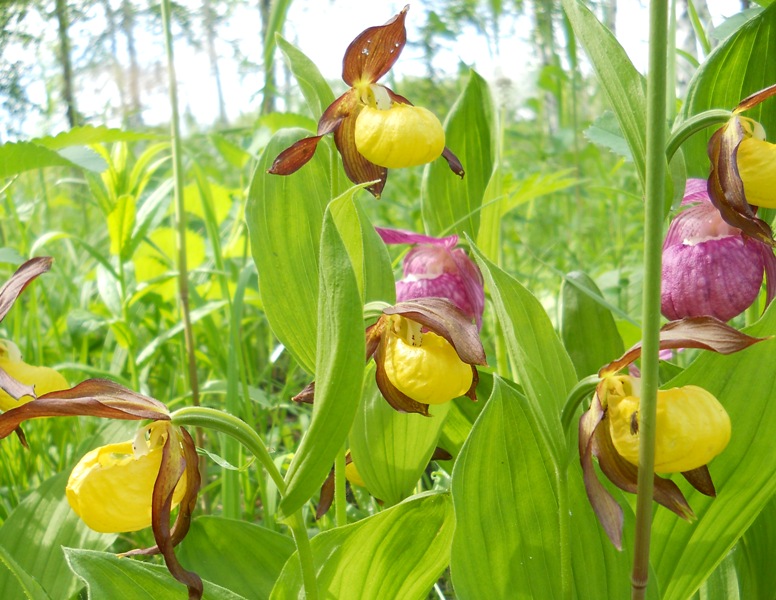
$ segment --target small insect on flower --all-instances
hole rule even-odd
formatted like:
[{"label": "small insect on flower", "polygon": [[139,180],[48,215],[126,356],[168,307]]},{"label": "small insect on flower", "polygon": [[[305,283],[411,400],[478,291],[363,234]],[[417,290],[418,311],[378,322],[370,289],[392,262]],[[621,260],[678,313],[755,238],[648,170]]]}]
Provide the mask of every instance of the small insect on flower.
[{"label": "small insect on flower", "polygon": [[387,181],[387,168],[400,168],[426,164],[442,155],[455,173],[463,177],[464,171],[460,162],[445,146],[445,134],[439,119],[427,109],[418,107],[386,86],[377,83],[394,65],[406,43],[405,20],[409,5],[382,26],[370,27],[357,36],[348,47],[344,55],[342,78],[351,87],[325,110],[318,123],[317,135],[302,139],[281,153],[275,160],[269,170],[272,174],[291,175],[311,159],[321,138],[328,133],[333,133],[336,146],[342,158],[346,175],[356,184],[377,181],[366,188],[378,199]]}]

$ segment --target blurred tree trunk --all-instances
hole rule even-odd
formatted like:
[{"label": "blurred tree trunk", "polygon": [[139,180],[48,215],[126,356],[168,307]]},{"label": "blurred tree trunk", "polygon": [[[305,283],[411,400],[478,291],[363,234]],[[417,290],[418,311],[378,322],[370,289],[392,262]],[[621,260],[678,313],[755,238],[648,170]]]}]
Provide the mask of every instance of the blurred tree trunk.
[{"label": "blurred tree trunk", "polygon": [[79,117],[77,111],[74,93],[73,78],[71,58],[71,46],[68,32],[69,24],[67,5],[66,0],[56,0],[55,11],[58,23],[59,59],[62,70],[63,83],[62,92],[63,97],[66,107],[66,112],[68,123],[70,128],[76,127],[79,123]]},{"label": "blurred tree trunk", "polygon": [[130,127],[137,127],[142,126],[142,107],[140,99],[139,68],[137,53],[134,34],[135,17],[134,8],[129,0],[122,0],[121,7],[122,16],[121,25],[122,32],[126,38],[127,46],[127,52],[129,60],[129,107],[127,120]]},{"label": "blurred tree trunk", "polygon": [[112,55],[114,77],[119,96],[120,108],[122,124],[125,128],[129,127],[128,105],[126,95],[126,84],[123,69],[118,59],[118,41],[116,15],[111,5],[110,0],[101,0],[105,15],[107,31],[111,57]]},{"label": "blurred tree trunk", "polygon": [[207,50],[210,63],[212,76],[215,80],[218,103],[218,124],[223,125],[227,124],[227,119],[225,103],[215,43],[216,35],[216,15],[212,7],[212,0],[203,0],[202,8]]},{"label": "blurred tree trunk", "polygon": [[[261,114],[268,114],[275,111],[276,84],[275,79],[274,61],[265,61],[264,68],[265,79],[261,109]],[[259,7],[261,18],[261,39],[265,41],[267,37],[271,10],[272,0],[259,0]]]}]

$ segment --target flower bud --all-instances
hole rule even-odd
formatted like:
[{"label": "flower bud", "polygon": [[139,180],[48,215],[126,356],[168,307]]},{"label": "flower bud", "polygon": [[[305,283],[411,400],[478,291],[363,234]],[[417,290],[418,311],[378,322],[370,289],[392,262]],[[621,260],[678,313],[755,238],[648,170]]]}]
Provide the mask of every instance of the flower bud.
[{"label": "flower bud", "polygon": [[424,108],[394,102],[387,110],[366,105],[359,113],[355,125],[355,142],[358,152],[373,164],[388,168],[401,168],[424,164],[432,161],[441,155],[445,144],[445,134],[439,119],[430,111]]},{"label": "flower bud", "polygon": [[776,274],[776,257],[767,245],[742,234],[740,230],[726,223],[710,201],[706,188],[706,180],[690,179],[687,184],[683,205],[697,203],[684,211],[671,223],[663,247],[661,311],[670,320],[707,315],[726,321],[740,314],[752,304],[759,294],[765,272],[768,276],[768,302],[772,298],[776,284],[772,280]]},{"label": "flower bud", "polygon": [[383,368],[389,380],[399,391],[421,404],[442,404],[467,393],[472,384],[473,374],[471,366],[461,360],[453,347],[445,338],[430,331],[423,332],[420,324],[416,322],[398,315],[393,315],[386,333]]},{"label": "flower bud", "polygon": [[[712,394],[700,387],[689,385],[684,387],[658,391],[657,402],[655,473],[671,473],[691,471],[707,464],[725,449],[731,437],[731,424],[727,412]],[[607,398],[611,437],[618,454],[631,464],[638,465],[639,449],[639,433],[638,426],[640,397],[636,395],[619,396],[611,393]]]},{"label": "flower bud", "polygon": [[[139,432],[139,439],[99,447],[86,454],[72,471],[66,489],[67,498],[71,507],[90,528],[100,533],[115,533],[136,531],[152,525],[152,494],[160,469],[164,444],[169,433],[169,421],[157,421]],[[186,477],[184,472],[174,491],[172,507],[179,505],[186,491]],[[145,430],[150,431],[149,439],[145,439]]]},{"label": "flower bud", "polygon": [[776,208],[776,145],[765,141],[765,131],[759,123],[746,119],[741,119],[746,135],[739,145],[736,154],[736,163],[739,175],[743,183],[746,201],[752,205],[770,208]]},{"label": "flower bud", "polygon": [[[8,340],[2,340],[0,344],[0,367],[16,380],[26,385],[32,385],[36,395],[42,395],[49,392],[68,389],[70,385],[61,374],[49,367],[30,365],[21,360],[21,355],[17,346]],[[17,400],[0,388],[0,410],[6,411],[33,400],[33,396],[24,396]]]}]

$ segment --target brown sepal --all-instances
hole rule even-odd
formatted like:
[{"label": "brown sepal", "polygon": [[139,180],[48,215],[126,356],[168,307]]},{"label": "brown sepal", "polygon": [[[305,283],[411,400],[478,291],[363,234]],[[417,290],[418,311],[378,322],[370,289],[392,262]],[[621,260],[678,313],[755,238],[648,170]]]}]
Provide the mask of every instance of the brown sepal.
[{"label": "brown sepal", "polygon": [[89,379],[69,389],[51,392],[10,410],[0,415],[0,439],[7,436],[26,420],[42,417],[65,416],[91,416],[124,420],[140,420],[144,419],[169,420],[169,413],[165,405],[157,400],[135,392],[112,381],[101,379]]},{"label": "brown sepal", "polygon": [[354,39],[347,48],[343,60],[343,69],[342,78],[348,85],[353,86],[360,82],[374,83],[389,71],[398,58],[406,42],[405,20],[409,5],[407,5],[384,25],[367,28]]},{"label": "brown sepal", "polygon": [[267,172],[271,174],[280,175],[289,175],[294,173],[307,163],[313,157],[322,136],[318,135],[299,140],[279,154]]},{"label": "brown sepal", "polygon": [[[152,496],[152,528],[156,545],[150,548],[126,552],[125,556],[162,554],[169,572],[175,579],[188,587],[188,600],[200,600],[203,593],[203,584],[201,579],[196,573],[183,569],[174,552],[174,547],[186,534],[190,525],[191,513],[195,505],[200,479],[197,465],[198,461],[193,441],[185,429],[179,429],[183,438],[182,443],[175,431],[171,428],[164,446],[159,472],[156,479]],[[174,526],[171,531],[170,522],[172,501],[175,488],[184,472],[192,480],[187,480],[186,491]]]},{"label": "brown sepal", "polygon": [[26,261],[22,264],[5,284],[0,289],[0,322],[5,317],[18,297],[28,284],[38,276],[43,273],[49,271],[53,261],[53,257],[37,257]]},{"label": "brown sepal", "polygon": [[419,323],[438,335],[444,337],[455,349],[461,360],[467,364],[487,366],[485,354],[476,324],[472,321],[450,301],[444,298],[427,297],[409,301],[401,302],[383,310],[384,314],[397,314]]},{"label": "brown sepal", "polygon": [[454,173],[463,178],[465,174],[463,167],[460,161],[457,157],[449,148],[445,147],[442,153],[442,157],[446,160],[450,168]]},{"label": "brown sepal", "polygon": [[430,459],[432,461],[445,461],[452,460],[452,454],[446,450],[440,447],[436,447]]},{"label": "brown sepal", "polygon": [[388,403],[396,410],[400,412],[415,413],[425,416],[429,416],[428,405],[417,402],[396,388],[390,380],[385,372],[383,364],[384,360],[383,354],[385,342],[382,339],[374,355],[376,368],[376,383],[381,393]]},{"label": "brown sepal", "polygon": [[698,491],[707,496],[716,497],[716,492],[707,464],[690,471],[682,472],[682,474],[689,483]]},{"label": "brown sepal", "polygon": [[[333,467],[321,487],[318,505],[316,509],[316,520],[320,520],[328,511],[333,503],[335,488],[335,471]],[[351,453],[348,451],[345,456],[345,466],[353,462]]]},{"label": "brown sepal", "polygon": [[34,386],[25,384],[17,380],[0,367],[0,388],[13,398],[17,400],[23,397],[29,396],[35,399]]},{"label": "brown sepal", "polygon": [[[661,328],[659,349],[698,348],[724,354],[730,354],[743,350],[756,343],[770,339],[752,337],[711,316],[689,317],[668,323]],[[640,358],[642,350],[641,342],[638,342],[620,357],[599,370],[599,377],[603,378],[616,372]]]},{"label": "brown sepal", "polygon": [[769,98],[776,95],[776,84],[774,84],[752,94],[740,102],[734,110],[735,114],[752,108]]},{"label": "brown sepal", "polygon": [[303,390],[293,397],[292,396],[292,401],[299,403],[312,404],[314,403],[315,383],[314,381],[306,385]]},{"label": "brown sepal", "polygon": [[464,395],[471,399],[474,403],[477,401],[476,391],[479,381],[479,375],[477,370],[475,366],[471,364],[472,374],[472,383],[470,387]]},{"label": "brown sepal", "polygon": [[772,246],[776,245],[769,225],[764,221],[756,217],[756,210],[746,200],[744,188],[737,166],[737,154],[738,148],[745,135],[743,127],[739,118],[735,117],[712,135],[707,148],[711,166],[707,189],[712,204],[719,210],[722,217],[731,226],[739,228],[746,235]]}]

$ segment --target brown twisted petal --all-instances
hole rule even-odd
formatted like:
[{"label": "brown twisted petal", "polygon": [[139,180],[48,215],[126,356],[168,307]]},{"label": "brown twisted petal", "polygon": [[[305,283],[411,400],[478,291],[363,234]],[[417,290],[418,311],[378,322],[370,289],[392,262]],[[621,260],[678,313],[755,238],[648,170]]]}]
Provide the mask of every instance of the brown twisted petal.
[{"label": "brown twisted petal", "polygon": [[738,147],[746,135],[739,117],[733,117],[727,124],[714,133],[709,142],[707,150],[711,164],[708,186],[709,197],[727,223],[742,230],[744,234],[772,246],[776,245],[770,226],[764,221],[756,217],[756,210],[746,200],[743,183],[738,171],[737,160]]},{"label": "brown twisted petal", "polygon": [[20,294],[31,281],[41,274],[49,270],[53,261],[53,257],[37,257],[27,261],[21,265],[6,283],[0,289],[0,321],[4,318]]},{"label": "brown twisted petal", "polygon": [[[149,548],[129,551],[122,556],[151,555],[162,554],[169,571],[174,578],[188,587],[188,600],[200,600],[203,593],[203,584],[201,579],[196,573],[183,569],[174,552],[174,548],[185,536],[188,531],[200,483],[197,455],[193,440],[185,429],[179,428],[181,438],[171,429],[163,449],[162,460],[152,495],[152,528],[156,545]],[[170,520],[173,492],[185,470],[187,478],[187,488],[180,505],[178,516],[172,529],[169,524]]]},{"label": "brown twisted petal", "polygon": [[716,491],[707,465],[688,471],[681,473],[688,482],[697,490],[703,494],[712,497],[716,497]]},{"label": "brown twisted petal", "polygon": [[463,167],[460,161],[457,157],[449,148],[445,147],[442,153],[442,157],[446,160],[448,164],[450,169],[456,174],[463,178],[465,174]]},{"label": "brown twisted petal", "polygon": [[337,148],[343,160],[343,166],[348,178],[356,184],[360,184],[374,181],[375,183],[365,188],[376,198],[380,198],[387,180],[388,170],[369,161],[357,151],[355,140],[355,131],[356,119],[361,108],[360,103],[355,103],[347,117],[343,119],[340,125],[334,132],[334,137]]},{"label": "brown twisted petal", "polygon": [[348,85],[353,86],[360,82],[373,83],[377,81],[388,72],[398,58],[406,42],[405,20],[409,5],[407,5],[384,25],[380,26],[369,27],[357,36],[348,47],[343,58],[343,69],[342,78]]},{"label": "brown twisted petal", "polygon": [[735,113],[750,109],[756,106],[768,98],[776,95],[776,83],[769,86],[752,94],[740,102],[734,110]]}]

